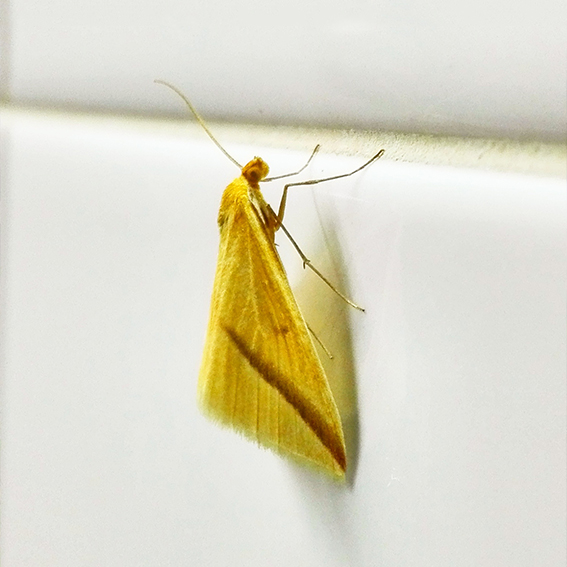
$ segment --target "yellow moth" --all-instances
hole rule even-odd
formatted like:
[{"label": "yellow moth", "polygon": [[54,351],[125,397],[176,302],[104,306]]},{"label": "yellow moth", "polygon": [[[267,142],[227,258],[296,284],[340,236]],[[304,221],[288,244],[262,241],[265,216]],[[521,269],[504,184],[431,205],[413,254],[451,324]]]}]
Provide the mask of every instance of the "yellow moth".
[{"label": "yellow moth", "polygon": [[[282,223],[288,187],[293,185],[312,184],[353,174],[381,156],[383,150],[356,171],[330,178],[289,184],[285,186],[278,214],[266,203],[258,183],[268,180],[269,166],[258,156],[242,167],[221,147],[222,151],[241,168],[241,175],[228,185],[223,194],[218,217],[220,244],[207,333],[198,383],[198,394],[200,405],[205,414],[224,425],[231,427],[262,445],[284,455],[322,469],[336,477],[343,478],[347,467],[346,451],[340,416],[308,327],[297,305],[275,245],[275,233],[280,227],[289,235]],[[220,146],[186,97],[170,84],[158,80],[178,93],[215,143]],[[305,264],[314,269],[292,239]]]}]

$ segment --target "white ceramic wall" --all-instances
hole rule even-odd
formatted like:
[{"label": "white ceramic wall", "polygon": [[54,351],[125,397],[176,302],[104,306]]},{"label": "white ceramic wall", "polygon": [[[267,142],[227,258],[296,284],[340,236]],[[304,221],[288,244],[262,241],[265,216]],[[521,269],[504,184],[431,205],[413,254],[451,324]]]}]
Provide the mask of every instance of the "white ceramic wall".
[{"label": "white ceramic wall", "polygon": [[[566,198],[562,148],[540,145],[540,157],[517,146],[506,172],[462,167],[462,160],[446,166],[384,159],[353,179],[292,192],[286,223],[305,251],[367,311],[363,314],[346,312],[314,277],[303,272],[295,252],[280,238],[282,255],[304,311],[337,357],[328,371],[352,380],[351,397],[341,402],[349,439],[350,476],[344,487],[299,468],[210,423],[196,411],[195,391],[217,249],[216,213],[222,189],[238,172],[199,131],[150,120],[133,121],[2,109],[1,114],[1,208],[0,559],[3,567],[265,566],[338,567],[561,566],[565,563]],[[481,133],[553,141],[565,128],[563,54],[559,4],[494,3],[483,5],[384,3],[241,4],[28,2],[14,0],[1,8],[3,92],[15,103],[144,113],[177,112],[179,101],[150,82],[162,76],[186,89],[206,115],[264,121],[467,134]],[[284,138],[275,144],[228,144],[239,160],[261,154],[277,173],[293,169],[309,155]],[[344,172],[364,159],[321,153],[306,174],[311,177]],[[549,174],[519,174],[525,161],[556,164],[530,168]],[[279,198],[278,185],[265,191],[273,203]]]},{"label": "white ceramic wall", "polygon": [[4,46],[4,92],[19,102],[150,112],[179,112],[179,106],[150,83],[156,78],[165,78],[184,88],[206,115],[229,119],[245,119],[267,123],[286,122],[372,129],[505,136],[563,140],[566,126],[565,73],[567,5],[561,0],[477,0],[436,0],[424,3],[417,0],[293,0],[282,3],[257,1],[197,0],[101,0],[94,2],[71,0],[6,0],[3,8]]}]

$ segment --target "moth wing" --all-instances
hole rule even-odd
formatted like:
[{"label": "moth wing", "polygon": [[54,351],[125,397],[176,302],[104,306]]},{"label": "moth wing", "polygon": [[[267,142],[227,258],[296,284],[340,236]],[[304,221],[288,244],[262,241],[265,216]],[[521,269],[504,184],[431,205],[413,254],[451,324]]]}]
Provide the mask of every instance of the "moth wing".
[{"label": "moth wing", "polygon": [[248,199],[235,206],[222,228],[219,255],[212,298],[211,311],[202,364],[199,376],[199,396],[201,406],[206,413],[223,424],[230,426],[261,444],[294,458],[307,461],[342,477],[346,468],[346,454],[340,417],[311,337],[292,293],[281,262],[265,225]]}]

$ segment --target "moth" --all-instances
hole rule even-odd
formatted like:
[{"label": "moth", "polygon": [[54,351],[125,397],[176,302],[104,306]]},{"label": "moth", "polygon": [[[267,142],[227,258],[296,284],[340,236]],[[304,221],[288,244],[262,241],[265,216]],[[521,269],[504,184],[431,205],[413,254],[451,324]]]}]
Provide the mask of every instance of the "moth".
[{"label": "moth", "polygon": [[[286,184],[277,215],[265,200],[260,189],[260,182],[276,179],[268,177],[269,167],[261,158],[256,157],[242,167],[220,146],[190,102],[178,89],[162,81],[156,81],[173,89],[183,100],[211,138],[232,161],[241,168],[241,175],[227,186],[222,196],[218,217],[220,244],[204,350],[198,381],[198,399],[202,411],[214,420],[281,454],[322,469],[335,477],[344,478],[347,465],[345,442],[340,416],[310,331],[296,302],[275,245],[275,233],[281,228],[299,252],[305,265],[310,267],[346,301],[354,307],[358,307],[340,293],[313,267],[286,230],[283,223],[288,187],[318,183],[352,175],[382,156],[383,149],[362,166],[349,173],[327,178]],[[318,145],[304,168],[318,150]]]}]

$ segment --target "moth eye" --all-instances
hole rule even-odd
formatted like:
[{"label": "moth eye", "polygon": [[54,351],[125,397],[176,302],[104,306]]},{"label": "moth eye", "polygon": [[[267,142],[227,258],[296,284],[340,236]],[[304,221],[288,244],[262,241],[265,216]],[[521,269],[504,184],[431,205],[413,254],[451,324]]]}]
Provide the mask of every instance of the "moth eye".
[{"label": "moth eye", "polygon": [[249,180],[256,183],[259,181],[260,177],[260,171],[256,168],[249,170],[248,175]]}]

